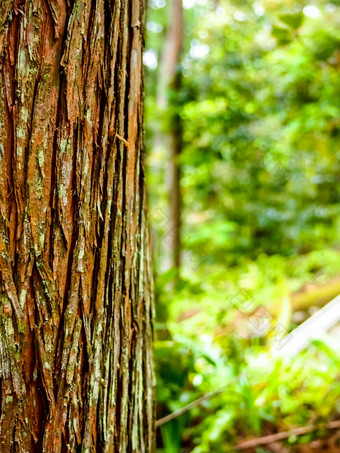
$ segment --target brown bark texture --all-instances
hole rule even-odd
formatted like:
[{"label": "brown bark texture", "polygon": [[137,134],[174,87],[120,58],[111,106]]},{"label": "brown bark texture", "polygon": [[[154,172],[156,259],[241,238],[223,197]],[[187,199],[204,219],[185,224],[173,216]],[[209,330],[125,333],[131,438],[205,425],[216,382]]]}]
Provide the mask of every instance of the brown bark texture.
[{"label": "brown bark texture", "polygon": [[144,0],[0,0],[0,387],[0,449],[1,453],[70,452],[152,452],[154,436],[154,413],[152,351],[152,287],[146,216],[143,163],[143,131],[142,60]]}]

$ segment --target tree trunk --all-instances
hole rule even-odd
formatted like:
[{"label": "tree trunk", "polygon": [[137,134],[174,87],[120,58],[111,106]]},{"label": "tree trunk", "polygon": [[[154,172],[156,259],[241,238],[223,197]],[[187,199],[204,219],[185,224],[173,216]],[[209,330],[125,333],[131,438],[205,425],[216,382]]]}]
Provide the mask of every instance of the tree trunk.
[{"label": "tree trunk", "polygon": [[[181,166],[179,161],[182,151],[182,122],[178,111],[178,107],[176,104],[172,119],[171,130],[169,134],[169,147],[170,149],[168,179],[169,207],[170,228],[171,242],[173,245],[173,265],[177,272],[177,281],[180,277],[181,257],[181,221],[182,205],[181,182]],[[181,88],[181,75],[177,73],[172,83],[172,89],[178,92]]]},{"label": "tree trunk", "polygon": [[152,288],[145,206],[142,123],[143,119],[142,56],[144,0],[65,0],[1,0],[0,7],[0,381],[1,388],[0,449],[3,453],[61,452],[151,452],[153,448],[154,424],[152,349]]},{"label": "tree trunk", "polygon": [[[168,168],[166,173],[169,198],[169,220],[166,233],[167,237],[165,242],[170,249],[170,258],[167,267],[174,267],[177,271],[177,279],[179,276],[181,261],[181,197],[180,178],[181,176],[179,159],[182,149],[182,133],[181,120],[177,112],[174,112],[169,132],[156,135],[156,148],[161,141],[168,149]],[[165,113],[169,106],[169,91],[178,92],[181,86],[181,80],[178,70],[184,35],[184,24],[182,0],[172,0],[171,11],[169,21],[169,26],[163,51],[160,68],[157,95],[157,105]]]}]

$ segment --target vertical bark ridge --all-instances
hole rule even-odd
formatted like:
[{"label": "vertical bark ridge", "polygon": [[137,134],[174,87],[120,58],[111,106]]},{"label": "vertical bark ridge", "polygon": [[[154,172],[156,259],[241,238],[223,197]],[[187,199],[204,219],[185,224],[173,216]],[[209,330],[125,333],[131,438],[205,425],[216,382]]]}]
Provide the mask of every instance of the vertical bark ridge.
[{"label": "vertical bark ridge", "polygon": [[143,132],[142,62],[144,3],[137,0],[30,0],[4,1],[0,5],[0,382],[2,395],[0,413],[0,450],[6,452],[106,452],[149,452],[153,451],[154,421],[152,350],[153,303],[143,170]]}]

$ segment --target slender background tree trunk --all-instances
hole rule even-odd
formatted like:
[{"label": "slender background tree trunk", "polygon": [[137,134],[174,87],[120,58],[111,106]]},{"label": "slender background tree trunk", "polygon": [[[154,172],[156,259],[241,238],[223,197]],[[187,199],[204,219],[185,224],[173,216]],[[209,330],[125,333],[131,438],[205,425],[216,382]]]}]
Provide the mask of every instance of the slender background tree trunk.
[{"label": "slender background tree trunk", "polygon": [[0,381],[1,389],[0,450],[5,453],[62,452],[152,452],[154,424],[152,349],[152,290],[148,238],[145,219],[142,120],[142,54],[144,2],[139,0],[2,0],[0,4]]},{"label": "slender background tree trunk", "polygon": [[[166,242],[168,247],[170,247],[170,258],[166,264],[168,268],[174,267],[177,271],[177,277],[179,277],[181,258],[181,210],[180,167],[179,159],[182,148],[182,132],[181,121],[179,116],[176,111],[172,116],[172,122],[168,131],[156,134],[155,147],[162,145],[168,148],[168,163],[166,175],[169,198],[169,220],[166,233],[167,237]],[[161,111],[169,113],[167,110],[171,105],[169,98],[169,92],[178,92],[180,88],[181,80],[178,69],[184,36],[184,24],[182,0],[172,0],[169,24],[161,60],[158,85],[157,90],[157,104]]]}]

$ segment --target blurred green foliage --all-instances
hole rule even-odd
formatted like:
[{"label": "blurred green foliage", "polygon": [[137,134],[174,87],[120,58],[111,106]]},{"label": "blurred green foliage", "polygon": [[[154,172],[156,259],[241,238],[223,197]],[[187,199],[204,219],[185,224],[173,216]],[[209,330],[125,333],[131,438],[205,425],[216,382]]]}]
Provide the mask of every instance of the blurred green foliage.
[{"label": "blurred green foliage", "polygon": [[[227,452],[238,440],[337,417],[340,410],[340,352],[328,335],[292,360],[279,360],[272,354],[274,327],[284,317],[287,332],[296,325],[289,308],[290,294],[309,283],[324,283],[339,274],[340,264],[340,14],[338,1],[242,1],[185,0],[185,44],[179,69],[182,85],[180,91],[168,93],[171,105],[165,113],[156,106],[157,66],[164,42],[169,14],[169,0],[150,0],[147,29],[146,74],[146,134],[148,150],[148,173],[151,219],[155,240],[157,313],[155,354],[158,378],[157,391],[159,418],[174,411],[205,394],[233,382],[225,391],[160,428],[158,443],[160,452]],[[154,137],[158,130],[169,130],[174,113],[179,113],[183,126],[183,151],[181,156],[183,207],[183,254],[182,277],[176,289],[170,284],[175,273],[160,271],[165,242],[161,223],[153,224],[152,216],[155,211],[167,212],[166,173],[167,149],[155,145]],[[248,297],[254,307],[262,305],[273,315],[269,332],[254,335],[249,326],[249,315],[238,306]],[[309,442],[314,435],[310,434],[289,442]]]}]

